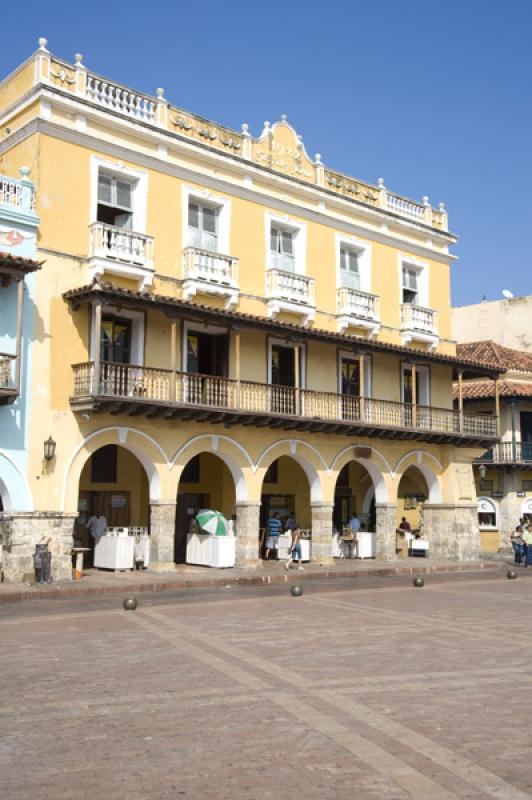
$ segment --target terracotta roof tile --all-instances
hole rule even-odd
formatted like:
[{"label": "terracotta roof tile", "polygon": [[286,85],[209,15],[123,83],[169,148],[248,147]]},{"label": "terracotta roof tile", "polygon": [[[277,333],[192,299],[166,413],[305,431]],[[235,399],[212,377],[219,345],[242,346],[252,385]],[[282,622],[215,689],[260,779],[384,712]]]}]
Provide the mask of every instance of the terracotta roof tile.
[{"label": "terracotta roof tile", "polygon": [[11,269],[17,271],[27,273],[40,269],[44,262],[38,262],[34,260],[15,255],[5,252],[0,252],[0,267],[3,271]]},{"label": "terracotta roof tile", "polygon": [[[495,385],[493,380],[469,380],[462,383],[462,392],[464,400],[474,400],[495,398]],[[529,382],[524,382],[508,380],[499,381],[499,395],[502,397],[532,397],[532,380]],[[454,399],[458,399],[458,386],[456,382],[453,386],[453,395]]]},{"label": "terracotta roof tile", "polygon": [[514,370],[528,372],[532,372],[532,353],[517,350],[505,347],[491,340],[459,344],[457,346],[457,356],[489,363],[505,370]]}]

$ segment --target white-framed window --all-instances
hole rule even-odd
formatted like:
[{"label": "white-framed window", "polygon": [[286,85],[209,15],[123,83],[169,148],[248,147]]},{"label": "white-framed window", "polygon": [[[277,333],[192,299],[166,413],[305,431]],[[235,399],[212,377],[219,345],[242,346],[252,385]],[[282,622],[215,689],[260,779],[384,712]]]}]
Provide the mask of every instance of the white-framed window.
[{"label": "white-framed window", "polygon": [[182,239],[184,247],[193,247],[226,255],[230,255],[231,200],[222,196],[214,195],[207,190],[184,186],[182,194]]},{"label": "white-framed window", "polygon": [[418,282],[419,270],[415,267],[405,264],[402,269],[402,304],[419,305],[419,289]]},{"label": "white-framed window", "polygon": [[[128,340],[127,348],[128,356],[128,362],[123,359],[118,359],[123,363],[128,363],[140,366],[144,365],[145,316],[143,312],[103,305],[102,310],[102,330],[100,334],[100,356],[105,354],[106,321],[114,320],[117,337],[122,337],[121,341],[114,341],[115,348],[122,343],[124,334],[118,330],[120,321],[124,323],[123,328],[128,330],[127,336]],[[93,307],[91,319],[91,359],[96,360],[95,344],[96,340],[96,316],[95,311]],[[120,349],[125,350],[125,346]]]},{"label": "white-framed window", "polygon": [[480,530],[498,530],[498,517],[497,506],[494,500],[488,497],[477,497],[477,509],[479,526]]},{"label": "white-framed window", "polygon": [[[415,373],[416,375],[416,405],[421,406],[430,406],[430,370],[428,366],[420,365],[416,365]],[[401,368],[401,402],[410,405],[413,401],[413,392],[412,365],[407,363],[402,363]]]},{"label": "white-framed window", "polygon": [[98,192],[97,221],[127,230],[132,230],[133,210],[133,195],[136,182],[100,170],[98,176]]},{"label": "white-framed window", "polygon": [[337,287],[371,293],[371,246],[355,237],[337,234],[336,238],[337,282]]},{"label": "white-framed window", "polygon": [[272,223],[270,231],[270,267],[278,269],[288,272],[295,272],[295,237],[297,234],[293,231]]},{"label": "white-framed window", "polygon": [[91,161],[91,223],[97,222],[141,233],[146,233],[146,221],[148,182],[148,176],[146,172],[125,167],[121,162],[107,161],[93,154]]},{"label": "white-framed window", "polygon": [[399,279],[401,304],[419,306],[429,308],[428,285],[428,272],[429,264],[414,257],[399,255]]},{"label": "white-framed window", "polygon": [[340,278],[342,287],[360,290],[360,275],[359,252],[348,247],[342,246],[340,250]]},{"label": "white-framed window", "polygon": [[218,252],[218,226],[219,208],[205,204],[193,198],[189,198],[188,209],[188,233],[187,242],[188,246],[195,247],[212,252]]},{"label": "white-framed window", "polygon": [[266,213],[266,263],[268,269],[275,269],[285,272],[292,272],[305,275],[306,269],[306,225],[287,216],[278,216]]},{"label": "white-framed window", "polygon": [[[342,395],[351,395],[360,396],[361,381],[360,368],[360,357],[355,353],[342,350],[338,352],[338,392]],[[372,368],[371,357],[366,355],[364,361],[364,395],[367,399],[372,397]]]}]

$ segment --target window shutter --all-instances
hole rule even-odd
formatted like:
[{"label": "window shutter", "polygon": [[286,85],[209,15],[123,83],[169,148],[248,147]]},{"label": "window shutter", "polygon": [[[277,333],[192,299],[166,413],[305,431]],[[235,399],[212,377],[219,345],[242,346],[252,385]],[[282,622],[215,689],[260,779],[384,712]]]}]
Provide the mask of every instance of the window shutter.
[{"label": "window shutter", "polygon": [[131,202],[132,188],[131,184],[120,180],[116,180],[116,201],[117,205],[123,208],[130,210],[131,208]]},{"label": "window shutter", "polygon": [[279,240],[280,238],[279,233],[280,233],[278,229],[272,226],[271,229],[270,244],[270,248],[273,253],[279,253]]},{"label": "window shutter", "polygon": [[188,226],[195,228],[199,228],[199,206],[193,203],[189,203],[188,216]]},{"label": "window shutter", "polygon": [[203,207],[202,211],[203,213],[203,230],[207,232],[212,234],[216,233],[216,212],[214,209],[207,207]]},{"label": "window shutter", "polygon": [[292,256],[293,254],[293,233],[286,231],[282,231],[282,236],[281,249],[284,254]]},{"label": "window shutter", "polygon": [[112,200],[112,178],[105,174],[99,173],[98,182],[98,200],[100,203],[111,204]]}]

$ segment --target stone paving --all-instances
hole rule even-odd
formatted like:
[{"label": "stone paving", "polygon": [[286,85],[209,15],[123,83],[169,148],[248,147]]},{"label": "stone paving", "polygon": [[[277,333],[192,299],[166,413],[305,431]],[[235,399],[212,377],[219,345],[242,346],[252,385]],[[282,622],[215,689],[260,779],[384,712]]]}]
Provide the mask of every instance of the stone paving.
[{"label": "stone paving", "polygon": [[480,573],[427,575],[425,588],[415,590],[409,577],[361,577],[316,582],[302,577],[303,597],[293,599],[286,586],[234,587],[140,595],[137,611],[122,611],[120,595],[62,598],[0,606],[0,795],[3,800],[78,800],[95,797],[111,800],[172,800],[176,798],[250,800],[352,800],[445,800],[451,798],[518,800],[532,797],[532,680],[532,639],[527,623],[532,611],[532,578],[523,570],[516,581],[507,580],[505,566]]},{"label": "stone paving", "polygon": [[[298,577],[298,571],[292,567],[288,574],[284,568],[286,561],[263,561],[258,568],[213,569],[185,564],[175,566],[174,571],[157,573],[149,570],[135,571],[114,571],[93,569],[86,570],[80,581],[59,580],[49,584],[19,584],[8,582],[0,583],[0,603],[21,600],[106,593],[166,591],[170,589],[183,589],[232,585],[249,585],[282,583],[291,582]],[[410,558],[393,561],[346,559],[337,559],[331,564],[322,566],[319,562],[304,563],[304,575],[306,579],[330,579],[347,576],[388,575],[433,572],[457,572],[495,568],[497,564],[490,560],[481,560],[476,562],[443,560],[428,558]],[[506,563],[511,564],[513,559],[508,558]]]}]

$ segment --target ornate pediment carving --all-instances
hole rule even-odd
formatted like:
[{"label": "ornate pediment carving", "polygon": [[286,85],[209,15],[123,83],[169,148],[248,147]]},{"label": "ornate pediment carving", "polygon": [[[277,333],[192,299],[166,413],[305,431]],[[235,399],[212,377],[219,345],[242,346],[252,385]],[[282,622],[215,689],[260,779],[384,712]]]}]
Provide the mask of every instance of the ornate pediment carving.
[{"label": "ornate pediment carving", "polygon": [[266,121],[261,137],[253,143],[253,161],[276,171],[313,183],[315,182],[315,163],[311,160],[306,152],[302,138],[288,122],[284,114],[280,121],[272,125]]}]

